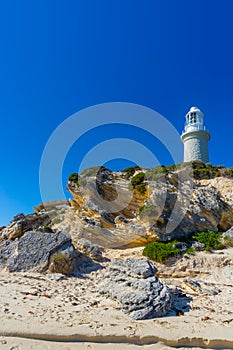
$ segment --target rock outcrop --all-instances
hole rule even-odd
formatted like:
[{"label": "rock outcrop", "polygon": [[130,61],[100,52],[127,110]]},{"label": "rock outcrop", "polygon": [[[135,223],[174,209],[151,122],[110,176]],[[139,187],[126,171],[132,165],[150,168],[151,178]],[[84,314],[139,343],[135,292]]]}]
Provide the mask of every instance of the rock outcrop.
[{"label": "rock outcrop", "polygon": [[52,233],[50,232],[47,233],[30,231],[25,233],[22,237],[13,241],[7,240],[3,241],[3,245],[0,250],[0,268],[8,270],[9,272],[13,272],[33,270],[39,272],[49,271],[58,273],[69,274],[74,272],[77,257],[76,256],[77,254],[71,240],[70,235],[65,232]]},{"label": "rock outcrop", "polygon": [[123,311],[131,317],[137,320],[142,319],[146,319],[165,315],[170,308],[171,304],[171,295],[168,287],[159,281],[155,274],[156,270],[148,261],[130,258],[123,260],[116,260],[109,266],[99,287],[99,292],[118,301]]},{"label": "rock outcrop", "polygon": [[[190,177],[190,166],[184,164],[183,168],[173,168],[165,174],[158,172],[166,168],[143,169],[124,172],[111,172],[102,167],[97,174],[87,170],[81,178],[80,184],[70,181],[67,187],[74,197],[71,203],[73,214],[69,213],[66,218],[67,229],[73,237],[83,237],[102,246],[111,247],[142,245],[150,241],[156,240],[165,241],[184,238],[192,233],[211,230],[216,231],[225,231],[233,226],[233,178],[220,176],[225,173],[217,172],[218,178],[211,177],[207,179],[199,174],[196,178]],[[135,177],[142,173],[146,175],[142,177],[142,183],[133,187]],[[207,170],[203,163],[201,169]]]},{"label": "rock outcrop", "polygon": [[137,167],[127,169],[123,171],[113,172],[103,167],[96,167],[87,169],[80,175],[71,176],[68,182],[67,188],[74,197],[67,202],[61,201],[45,203],[36,207],[36,213],[28,215],[18,214],[8,226],[0,229],[0,236],[3,240],[8,239],[13,240],[21,237],[26,231],[44,231],[50,229],[55,232],[66,230],[71,236],[76,247],[80,239],[85,239],[96,245],[108,248],[128,247],[144,245],[151,241],[168,241],[172,239],[182,240],[190,234],[208,230],[225,232],[233,226],[233,176],[231,171],[223,171],[222,167],[213,167],[198,163],[193,165],[195,177],[190,176],[192,169],[189,164],[182,164],[178,166],[165,167],[161,166],[153,169],[141,169]]}]

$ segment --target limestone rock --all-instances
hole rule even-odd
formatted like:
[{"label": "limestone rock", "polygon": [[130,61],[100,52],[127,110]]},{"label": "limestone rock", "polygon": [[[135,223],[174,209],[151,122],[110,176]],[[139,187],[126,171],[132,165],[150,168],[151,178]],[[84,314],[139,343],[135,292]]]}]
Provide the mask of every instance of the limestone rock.
[{"label": "limestone rock", "polygon": [[228,237],[231,241],[233,245],[233,227],[230,228],[230,229],[223,233],[222,237],[224,238]]},{"label": "limestone rock", "polygon": [[53,273],[69,275],[74,273],[76,269],[77,255],[75,248],[71,242],[70,240],[63,245],[54,253],[50,256],[49,261],[49,265],[48,270]]},{"label": "limestone rock", "polygon": [[115,260],[107,269],[103,280],[99,287],[99,292],[117,300],[123,311],[131,317],[137,320],[157,317],[165,315],[170,308],[171,304],[171,295],[167,286],[161,283],[155,275],[156,270],[149,261],[130,258],[123,260]]},{"label": "limestone rock", "polygon": [[47,213],[41,213],[40,215],[36,214],[30,214],[26,216],[22,214],[20,214],[16,215],[12,221],[6,228],[2,230],[1,235],[3,239],[8,239],[13,240],[17,238],[20,238],[25,232],[30,231],[36,230],[40,227],[43,226],[47,226],[51,223],[51,219]]},{"label": "limestone rock", "polygon": [[200,293],[204,293],[212,295],[216,295],[220,293],[222,291],[211,284],[201,280],[194,280],[187,278],[184,281],[185,284],[195,291]]},{"label": "limestone rock", "polygon": [[53,272],[62,273],[69,273],[74,269],[75,259],[75,250],[72,244],[70,236],[65,232],[51,233],[47,233],[28,231],[22,237],[13,241],[7,240],[3,241],[3,246],[0,250],[0,269],[5,268],[11,272],[34,270],[40,272],[45,271],[50,263],[50,260],[54,254],[60,254],[60,259],[63,255],[66,265],[69,263],[69,268],[63,266],[61,261],[53,270]]},{"label": "limestone rock", "polygon": [[205,249],[205,244],[197,241],[193,241],[195,242],[192,242],[191,246],[194,250],[199,251],[201,251]]},{"label": "limestone rock", "polygon": [[96,260],[98,261],[102,259],[103,248],[95,244],[94,244],[88,240],[83,238],[81,238],[77,243],[78,248],[85,254],[89,256],[94,260]]},{"label": "limestone rock", "polygon": [[[193,233],[211,230],[216,231],[227,231],[233,224],[233,179],[223,177],[201,180],[194,180],[194,184],[190,186],[190,179],[186,176],[185,172],[179,184],[178,171],[171,170],[165,178],[156,180],[148,179],[147,184],[149,188],[145,195],[139,195],[137,191],[129,192],[131,178],[126,177],[124,172],[111,172],[102,167],[97,175],[92,173],[90,177],[85,177],[86,185],[81,189],[69,185],[69,190],[73,194],[76,211],[69,223],[69,232],[72,236],[79,226],[79,238],[84,237],[105,247],[116,248],[116,247],[142,245],[152,240],[167,241],[174,239],[180,240]],[[95,225],[85,224],[80,225],[80,219],[85,216],[86,223],[88,219],[94,220]],[[176,217],[181,217],[181,221],[176,225]],[[169,225],[174,227],[171,231],[167,229]],[[114,202],[118,203],[120,209],[117,211],[117,206]],[[176,205],[177,216],[173,212]],[[146,170],[139,170],[146,173]],[[110,210],[111,206],[114,210]]]},{"label": "limestone rock", "polygon": [[[181,241],[191,234],[209,230],[225,232],[233,226],[233,178],[222,177],[200,180],[195,180],[190,188],[190,181],[184,176],[183,181],[178,181],[181,169],[173,170],[168,170],[168,174],[161,179],[153,178],[152,174],[156,175],[156,168],[149,171],[152,175],[144,184],[148,189],[145,194],[140,194],[130,186],[132,177],[124,172],[112,172],[103,167],[84,170],[84,175],[80,177],[81,181],[80,185],[70,181],[67,187],[74,198],[69,203],[61,201],[43,203],[35,208],[37,213],[26,215],[18,214],[8,226],[0,229],[0,239],[7,239],[14,240],[21,237],[28,231],[45,230],[45,227],[50,227],[55,233],[65,229],[76,243],[81,237],[93,243],[106,248],[112,248],[141,246],[155,240],[164,242],[174,239]],[[139,171],[147,173],[146,168]],[[182,219],[176,224],[177,217]],[[193,249],[203,249],[199,246]],[[137,174],[137,169],[133,175]]]}]

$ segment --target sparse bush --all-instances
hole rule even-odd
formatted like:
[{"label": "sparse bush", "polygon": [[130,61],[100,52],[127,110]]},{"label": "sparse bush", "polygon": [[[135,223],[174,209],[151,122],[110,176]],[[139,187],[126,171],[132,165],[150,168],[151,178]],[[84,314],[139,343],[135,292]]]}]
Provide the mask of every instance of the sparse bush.
[{"label": "sparse bush", "polygon": [[142,183],[142,184],[135,186],[135,190],[137,191],[142,195],[144,195],[145,194],[147,189],[146,184]]},{"label": "sparse bush", "polygon": [[226,171],[227,176],[233,178],[233,168],[228,168]]},{"label": "sparse bush", "polygon": [[69,176],[68,180],[74,182],[75,182],[76,185],[78,185],[79,176],[78,173],[73,173]]},{"label": "sparse bush", "polygon": [[133,187],[134,188],[139,185],[142,184],[145,178],[145,173],[141,172],[140,172],[131,179],[131,183]]},{"label": "sparse bush", "polygon": [[191,255],[192,253],[194,256],[195,252],[195,249],[193,247],[189,247],[185,252],[185,254]]},{"label": "sparse bush", "polygon": [[143,253],[143,255],[149,257],[150,259],[160,263],[165,263],[170,257],[174,257],[178,255],[179,254],[179,250],[178,249],[174,247],[174,242],[165,243],[157,242],[152,242],[154,243],[150,243],[144,248]]},{"label": "sparse bush", "polygon": [[201,243],[204,243],[205,245],[205,250],[208,251],[212,251],[213,249],[218,250],[218,249],[222,249],[225,247],[223,243],[222,244],[220,240],[221,236],[221,232],[208,231],[206,232],[202,232],[192,236],[192,238],[196,240]]},{"label": "sparse bush", "polygon": [[122,172],[126,173],[126,177],[128,180],[131,176],[135,175],[134,174],[137,170],[141,170],[142,169],[138,166],[133,166],[135,167],[129,167],[122,170]]}]

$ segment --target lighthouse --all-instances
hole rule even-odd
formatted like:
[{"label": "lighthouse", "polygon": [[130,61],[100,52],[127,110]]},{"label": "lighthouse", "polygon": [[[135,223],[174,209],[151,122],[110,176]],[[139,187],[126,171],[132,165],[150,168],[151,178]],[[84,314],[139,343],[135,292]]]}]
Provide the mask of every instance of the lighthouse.
[{"label": "lighthouse", "polygon": [[181,139],[184,144],[184,162],[189,162],[197,160],[203,161],[205,163],[209,162],[208,143],[210,139],[210,135],[207,131],[204,125],[204,115],[200,109],[196,107],[191,107],[190,111],[185,116],[186,120],[185,124],[185,128],[181,136]]}]

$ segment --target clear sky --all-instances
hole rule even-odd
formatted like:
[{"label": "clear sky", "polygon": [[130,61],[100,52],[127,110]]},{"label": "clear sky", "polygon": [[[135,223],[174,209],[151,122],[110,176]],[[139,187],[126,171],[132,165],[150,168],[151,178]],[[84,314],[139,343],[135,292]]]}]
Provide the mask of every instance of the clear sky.
[{"label": "clear sky", "polygon": [[[7,224],[14,215],[20,212],[28,213],[41,201],[39,185],[39,168],[41,156],[47,140],[58,125],[75,112],[95,104],[118,101],[135,103],[149,107],[160,113],[172,123],[179,133],[182,131],[186,112],[194,105],[202,109],[205,114],[205,122],[212,136],[209,146],[211,163],[233,166],[232,156],[233,96],[233,23],[232,19],[233,1],[227,0],[64,0],[12,0],[0,2],[0,118],[1,122],[0,153],[1,160],[0,183],[0,225]],[[113,136],[112,128],[103,128],[92,132],[72,148],[64,164],[64,184],[69,173],[77,170],[81,158],[93,146]],[[131,137],[146,145],[153,142],[147,134],[119,126],[119,130],[114,128],[114,137]],[[155,146],[153,150],[161,163],[167,165],[171,163],[170,156]],[[113,167],[117,168],[124,167],[128,162],[118,161]]]}]

